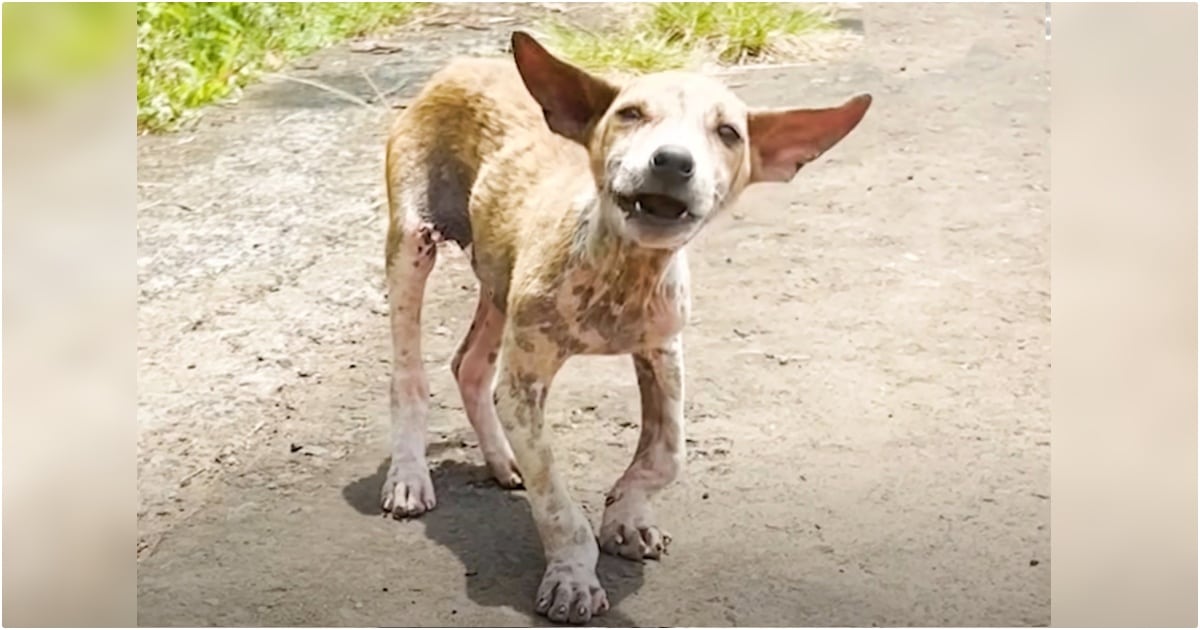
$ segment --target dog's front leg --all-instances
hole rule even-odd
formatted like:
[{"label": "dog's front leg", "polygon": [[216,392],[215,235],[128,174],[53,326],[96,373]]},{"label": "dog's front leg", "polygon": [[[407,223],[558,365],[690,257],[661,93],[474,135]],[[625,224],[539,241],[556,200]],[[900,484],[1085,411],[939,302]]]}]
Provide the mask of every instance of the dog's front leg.
[{"label": "dog's front leg", "polygon": [[657,559],[665,553],[671,538],[656,525],[649,502],[651,497],[675,479],[684,462],[683,361],[681,337],[677,335],[661,347],[633,354],[633,359],[641,397],[642,425],[636,453],[631,464],[606,496],[606,506],[599,537],[601,546],[606,552],[636,560],[647,558]]},{"label": "dog's front leg", "polygon": [[496,407],[523,476],[533,516],[546,556],[546,569],[535,599],[535,611],[557,622],[583,623],[608,609],[607,595],[600,585],[595,570],[598,559],[598,546],[593,532],[584,512],[572,499],[564,481],[555,466],[549,435],[544,430],[544,408],[549,386],[562,361],[553,345],[536,333],[506,333],[500,377],[496,389]]}]

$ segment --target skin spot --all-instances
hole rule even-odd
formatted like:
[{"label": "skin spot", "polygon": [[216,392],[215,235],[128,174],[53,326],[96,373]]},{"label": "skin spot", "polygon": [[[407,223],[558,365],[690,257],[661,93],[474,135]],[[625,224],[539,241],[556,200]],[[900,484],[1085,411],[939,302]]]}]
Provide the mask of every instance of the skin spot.
[{"label": "skin spot", "polygon": [[495,351],[493,351],[488,354],[487,359],[488,363],[494,365],[498,358],[498,353]]},{"label": "skin spot", "polygon": [[561,320],[554,297],[550,296],[541,296],[522,305],[513,315],[513,323],[522,328],[532,328],[547,327],[559,324]]},{"label": "skin spot", "polygon": [[548,466],[543,466],[530,480],[530,487],[536,490],[546,488],[549,486],[550,470]]}]

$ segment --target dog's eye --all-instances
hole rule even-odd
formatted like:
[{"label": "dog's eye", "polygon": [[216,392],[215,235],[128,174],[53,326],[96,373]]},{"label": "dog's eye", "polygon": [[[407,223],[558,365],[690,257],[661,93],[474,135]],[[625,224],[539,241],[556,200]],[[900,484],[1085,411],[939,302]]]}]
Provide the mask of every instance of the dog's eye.
[{"label": "dog's eye", "polygon": [[722,124],[717,127],[717,132],[720,137],[726,144],[731,145],[738,143],[741,139],[741,135],[736,128],[729,124]]},{"label": "dog's eye", "polygon": [[626,106],[617,111],[617,115],[622,121],[629,122],[635,122],[640,120],[644,117],[641,109],[636,106]]}]

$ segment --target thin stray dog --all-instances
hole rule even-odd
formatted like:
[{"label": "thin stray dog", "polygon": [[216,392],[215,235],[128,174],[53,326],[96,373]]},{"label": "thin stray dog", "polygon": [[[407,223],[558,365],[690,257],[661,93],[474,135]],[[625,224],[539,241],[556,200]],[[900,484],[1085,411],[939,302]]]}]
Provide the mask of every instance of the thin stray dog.
[{"label": "thin stray dog", "polygon": [[[525,486],[547,563],[534,608],[556,622],[583,623],[609,608],[595,571],[599,549],[631,559],[660,558],[670,541],[653,517],[648,500],[673,480],[684,463],[683,368],[681,333],[690,311],[689,275],[684,246],[751,183],[790,181],[800,168],[834,146],[860,122],[872,100],[866,94],[829,109],[753,110],[713,78],[682,72],[649,74],[617,83],[590,74],[554,57],[530,36],[519,31],[512,36],[513,60],[458,59],[436,74],[391,126],[387,150],[388,232],[386,242],[386,268],[394,355],[390,397],[392,432],[391,464],[381,497],[382,510],[398,518],[418,516],[437,505],[424,451],[430,392],[421,352],[420,319],[424,288],[441,242],[454,241],[464,250],[481,285],[473,321],[450,366],[491,474],[506,488]],[[642,429],[633,462],[609,491],[598,537],[556,467],[543,409],[553,378],[570,356],[630,353],[640,392]]]}]

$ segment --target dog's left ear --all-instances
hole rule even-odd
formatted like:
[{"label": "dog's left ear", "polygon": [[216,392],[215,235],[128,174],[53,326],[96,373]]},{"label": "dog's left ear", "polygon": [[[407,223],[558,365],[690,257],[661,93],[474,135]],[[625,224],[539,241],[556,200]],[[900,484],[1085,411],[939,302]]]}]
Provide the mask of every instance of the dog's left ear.
[{"label": "dog's left ear", "polygon": [[613,85],[553,56],[532,37],[526,33],[518,31],[512,34],[512,47],[515,61],[525,86],[542,108],[547,123],[552,131],[582,144],[587,145],[594,126],[611,104],[618,91]]},{"label": "dog's left ear", "polygon": [[748,127],[752,166],[751,182],[785,182],[791,180],[803,165],[814,160],[835,145],[854,129],[864,116],[872,101],[868,94],[855,97],[837,108],[760,111],[750,113]]}]

